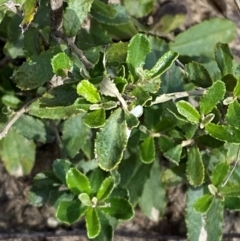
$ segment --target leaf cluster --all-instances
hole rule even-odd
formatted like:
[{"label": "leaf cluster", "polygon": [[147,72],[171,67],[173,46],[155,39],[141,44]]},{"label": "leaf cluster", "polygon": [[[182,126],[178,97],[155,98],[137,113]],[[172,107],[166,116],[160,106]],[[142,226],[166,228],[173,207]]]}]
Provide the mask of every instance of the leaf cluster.
[{"label": "leaf cluster", "polygon": [[[174,41],[167,40],[151,33],[157,25],[148,28],[132,18],[145,16],[152,11],[154,0],[141,1],[141,8],[136,8],[133,1],[123,1],[123,5],[111,5],[99,0],[84,1],[68,0],[60,7],[59,15],[55,16],[50,2],[42,0],[40,6],[36,0],[18,1],[11,5],[0,1],[0,33],[4,43],[4,53],[8,61],[0,71],[2,80],[0,88],[1,100],[0,124],[3,129],[0,136],[0,156],[10,174],[20,176],[29,174],[33,168],[36,152],[39,146],[57,142],[61,158],[54,161],[51,170],[37,174],[29,194],[29,200],[32,205],[40,206],[47,203],[55,207],[57,220],[70,225],[85,218],[88,237],[97,240],[113,241],[113,231],[119,220],[130,220],[134,214],[134,208],[137,204],[151,220],[158,221],[162,216],[166,208],[166,191],[169,186],[184,183],[188,185],[186,211],[186,219],[189,240],[201,240],[206,233],[209,240],[221,240],[224,209],[239,210],[240,187],[239,174],[240,126],[239,122],[240,108],[239,62],[235,61],[227,43],[235,38],[236,28],[231,21],[223,19],[212,19],[194,26],[176,36]],[[161,19],[162,29],[158,30],[169,34],[182,23],[183,18],[177,15],[173,26],[168,26],[172,19],[167,16]],[[17,15],[19,8],[25,13],[21,18]],[[87,17],[90,26],[83,27]],[[62,21],[60,31],[56,30]],[[61,21],[54,21],[59,17]]]}]

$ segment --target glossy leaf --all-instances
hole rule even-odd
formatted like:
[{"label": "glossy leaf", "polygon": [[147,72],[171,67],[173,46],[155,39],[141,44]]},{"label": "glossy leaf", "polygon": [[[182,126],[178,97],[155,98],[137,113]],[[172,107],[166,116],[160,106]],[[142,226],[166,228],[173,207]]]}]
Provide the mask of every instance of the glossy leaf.
[{"label": "glossy leaf", "polygon": [[79,194],[78,198],[82,203],[84,205],[90,207],[92,206],[92,202],[88,194],[86,193],[83,193]]},{"label": "glossy leaf", "polygon": [[83,117],[83,121],[85,125],[91,128],[98,128],[103,127],[105,123],[106,115],[105,110],[102,108],[99,109],[88,113]]},{"label": "glossy leaf", "polygon": [[221,81],[219,80],[213,83],[213,84],[207,91],[203,96],[200,101],[200,113],[205,115],[211,112],[214,107],[222,100],[225,94],[226,90],[225,84]]},{"label": "glossy leaf", "polygon": [[127,143],[126,123],[122,109],[119,108],[113,112],[106,122],[106,123],[102,130],[98,134],[97,132],[97,137],[95,143],[95,154],[98,161],[99,166],[104,170],[111,170],[115,168],[120,162]]},{"label": "glossy leaf", "polygon": [[197,86],[205,88],[209,87],[212,85],[213,81],[209,73],[204,66],[199,63],[195,62],[191,62],[186,65],[185,69],[188,74],[188,77],[189,81],[190,81]]},{"label": "glossy leaf", "polygon": [[206,125],[206,128],[205,128],[208,133],[208,134],[217,139],[225,142],[236,143],[240,143],[240,129],[237,128],[233,126],[222,125],[212,124],[214,123],[210,123]]},{"label": "glossy leaf", "polygon": [[35,159],[35,145],[33,141],[26,138],[12,128],[4,138],[0,140],[0,150],[1,160],[3,161],[4,165],[9,173],[14,176],[18,177],[26,175],[30,173],[33,167]]},{"label": "glossy leaf", "polygon": [[84,144],[88,136],[89,130],[84,124],[83,121],[83,116],[82,114],[78,114],[67,119],[63,124],[62,136],[63,154],[72,158],[76,156],[80,149]]},{"label": "glossy leaf", "polygon": [[87,212],[86,213],[86,225],[88,238],[92,239],[96,237],[100,233],[101,227],[101,226],[98,215],[96,209],[92,208],[88,208]]},{"label": "glossy leaf", "polygon": [[70,225],[76,222],[84,215],[87,210],[87,207],[83,206],[79,200],[74,200],[76,201],[61,201],[58,206],[56,214],[56,216],[59,221],[67,224]]},{"label": "glossy leaf", "polygon": [[173,63],[177,58],[178,57],[178,53],[172,51],[168,51],[161,57],[159,59],[153,67],[152,69],[146,72],[146,77],[149,78],[153,78],[159,75],[159,76],[163,74],[164,72],[170,68]]},{"label": "glossy leaf", "polygon": [[55,74],[63,77],[66,77],[69,70],[70,71],[72,69],[73,65],[71,60],[64,52],[60,52],[51,59],[51,63],[53,71]]},{"label": "glossy leaf", "polygon": [[129,44],[128,46],[127,63],[129,64],[130,70],[131,71],[133,75],[138,72],[137,69],[143,67],[147,55],[150,51],[150,43],[148,39],[145,35],[141,34],[137,34],[131,39]]},{"label": "glossy leaf", "polygon": [[236,34],[236,28],[235,24],[231,21],[224,19],[216,18],[204,21],[190,28],[186,31],[178,35],[175,39],[175,41],[170,44],[171,49],[183,55],[192,56],[197,56],[202,55],[213,56],[213,52],[212,50],[217,42],[229,42],[235,38]]},{"label": "glossy leaf", "polygon": [[99,199],[97,200],[103,201],[110,195],[114,187],[114,178],[110,176],[111,177],[106,178],[102,183],[97,193],[97,196],[95,196]]},{"label": "glossy leaf", "polygon": [[67,173],[66,179],[68,188],[74,193],[77,195],[78,195],[83,192],[90,194],[91,192],[91,188],[90,183],[87,177],[83,174],[77,169],[75,168],[71,168]]},{"label": "glossy leaf", "polygon": [[98,212],[99,219],[101,224],[101,230],[99,234],[94,240],[97,241],[112,241],[113,239],[113,228],[106,216],[102,213],[104,212]]},{"label": "glossy leaf", "polygon": [[194,186],[198,186],[202,184],[204,180],[204,174],[205,176],[204,170],[204,166],[203,164],[201,155],[198,148],[196,147],[191,147],[188,154],[187,165],[186,174],[187,172],[187,178],[190,184]]},{"label": "glossy leaf", "polygon": [[193,206],[196,211],[200,213],[206,213],[209,209],[213,201],[213,196],[209,194],[205,194],[205,195],[196,200]]},{"label": "glossy leaf", "polygon": [[145,163],[150,163],[154,161],[155,157],[155,146],[153,137],[150,136],[146,138],[145,139],[140,146],[140,156],[141,160]]},{"label": "glossy leaf", "polygon": [[182,145],[180,144],[181,145],[176,145],[173,147],[169,149],[163,153],[163,156],[169,160],[170,161],[177,165],[179,164],[181,156],[182,150]]},{"label": "glossy leaf", "polygon": [[229,105],[227,110],[226,119],[229,125],[234,126],[238,128],[240,128],[239,118],[240,112],[240,105],[238,101],[236,99],[233,103],[229,104]]},{"label": "glossy leaf", "polygon": [[176,106],[178,110],[179,113],[185,117],[188,121],[192,123],[197,123],[195,124],[199,123],[200,119],[200,115],[196,109],[189,103],[185,101],[182,100],[182,101],[177,102]]},{"label": "glossy leaf", "polygon": [[215,46],[215,58],[219,68],[222,74],[222,76],[224,76],[228,74],[232,74],[233,72],[233,56],[228,45],[224,43],[217,43]]},{"label": "glossy leaf", "polygon": [[239,197],[240,195],[240,184],[230,183],[228,183],[228,184],[222,187],[219,187],[219,191],[221,194],[222,195],[225,197]]},{"label": "glossy leaf", "polygon": [[106,200],[106,204],[107,203],[106,207],[100,208],[102,211],[117,219],[126,220],[128,220],[132,218],[134,214],[134,211],[132,205],[125,199],[114,197]]},{"label": "glossy leaf", "polygon": [[220,184],[224,182],[228,174],[229,170],[229,164],[228,164],[225,162],[221,162],[217,164],[213,170],[213,171],[211,175],[212,184],[215,186],[219,186]]},{"label": "glossy leaf", "polygon": [[77,93],[82,96],[88,101],[91,103],[97,103],[101,101],[101,100],[100,96],[95,86],[87,80],[83,80],[78,84],[77,89]]}]

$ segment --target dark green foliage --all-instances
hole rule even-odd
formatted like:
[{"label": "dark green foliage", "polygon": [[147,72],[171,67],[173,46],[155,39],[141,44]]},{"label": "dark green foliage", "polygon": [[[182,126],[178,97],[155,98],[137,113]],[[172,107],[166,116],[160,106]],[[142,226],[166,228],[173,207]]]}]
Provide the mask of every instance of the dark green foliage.
[{"label": "dark green foliage", "polygon": [[[10,60],[0,71],[1,78],[0,95],[0,125],[2,129],[0,136],[0,156],[8,172],[16,176],[29,175],[34,164],[36,146],[47,145],[54,142],[58,144],[61,158],[55,160],[50,171],[37,174],[29,193],[29,200],[32,205],[40,206],[46,203],[55,207],[58,220],[70,225],[85,217],[88,237],[95,240],[114,241],[113,230],[119,220],[130,220],[134,214],[134,208],[137,204],[151,220],[158,221],[162,216],[166,207],[166,187],[182,183],[188,183],[186,218],[189,241],[200,240],[207,236],[207,240],[220,240],[224,209],[239,210],[240,187],[239,170],[240,126],[239,122],[240,110],[239,100],[240,96],[239,63],[235,62],[227,43],[234,39],[236,28],[231,21],[224,19],[213,19],[199,24],[178,35],[173,42],[167,42],[159,37],[145,34],[142,26],[131,17],[143,17],[152,11],[154,0],[140,1],[141,9],[130,8],[137,1],[123,1],[123,5],[109,5],[99,0],[66,0],[54,23],[53,12],[47,0],[37,7],[36,0],[18,0],[24,13],[23,19],[7,10],[8,6],[0,1],[0,35],[5,44],[4,53]],[[163,21],[165,32],[173,31],[172,26],[167,26],[170,20],[166,17]],[[200,59],[211,59],[211,65],[196,62],[196,55]],[[82,27],[87,16],[89,21],[89,29]],[[167,169],[161,165],[163,159],[170,162]],[[187,57],[188,61],[185,67],[179,60]],[[15,62],[19,57],[23,57],[18,67]],[[58,24],[63,20],[63,25],[59,32]],[[180,24],[180,19],[174,26]]]}]

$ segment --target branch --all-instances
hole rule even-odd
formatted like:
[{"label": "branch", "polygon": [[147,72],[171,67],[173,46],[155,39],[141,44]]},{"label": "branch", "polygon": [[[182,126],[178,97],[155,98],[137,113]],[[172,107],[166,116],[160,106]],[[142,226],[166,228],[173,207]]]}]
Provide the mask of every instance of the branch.
[{"label": "branch", "polygon": [[151,102],[150,106],[161,103],[166,102],[172,99],[174,100],[177,99],[185,97],[196,96],[202,96],[205,92],[207,90],[198,89],[197,90],[191,91],[176,92],[174,93],[163,94],[157,97],[155,100]]},{"label": "branch", "polygon": [[0,140],[6,136],[9,130],[13,125],[22,115],[28,111],[30,106],[34,101],[38,99],[39,98],[35,98],[25,104],[19,111],[15,112],[15,113],[11,119],[6,123],[0,132]]}]

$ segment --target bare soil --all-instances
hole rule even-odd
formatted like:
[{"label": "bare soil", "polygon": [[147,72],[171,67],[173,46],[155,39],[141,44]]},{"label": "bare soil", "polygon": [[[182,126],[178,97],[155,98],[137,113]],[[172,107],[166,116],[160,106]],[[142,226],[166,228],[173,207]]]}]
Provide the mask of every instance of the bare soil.
[{"label": "bare soil", "polygon": [[[50,169],[52,161],[60,155],[55,145],[50,145],[39,148],[36,159],[36,164],[31,174],[27,177],[17,178],[10,176],[6,171],[2,163],[0,163],[0,240],[41,240],[55,240],[64,241],[87,240],[86,235],[82,230],[78,235],[53,237],[51,232],[57,235],[61,232],[74,232],[84,229],[84,223],[77,224],[72,227],[63,226],[57,222],[54,216],[54,211],[51,207],[45,206],[38,208],[29,205],[27,199],[27,193],[31,185],[33,177],[38,172]],[[168,235],[181,237],[186,234],[186,227],[184,221],[185,193],[185,186],[178,186],[168,190],[168,201],[167,210],[161,221],[157,223],[152,222],[145,217],[139,210],[136,210],[136,216],[132,221],[121,224],[115,240],[122,240],[126,241],[131,240],[135,241],[152,240],[177,240],[176,237],[162,237],[159,235]],[[240,23],[240,15],[235,6],[233,0],[220,1],[206,0],[198,1],[186,0],[180,1],[171,1],[171,6],[165,11],[185,11],[187,16],[187,20],[180,30],[182,31],[190,26],[203,20],[218,16],[227,18],[234,21],[239,27]],[[240,233],[240,218],[238,213],[227,213],[225,220],[224,232],[228,233],[235,232]],[[235,41],[230,45],[236,58],[240,58],[240,28],[238,28],[238,36]],[[160,5],[165,1],[159,1],[153,14],[157,17],[157,11],[162,11]],[[216,7],[216,2],[220,2],[220,7]],[[15,233],[15,238],[7,236]],[[45,234],[40,235],[40,232],[45,232]],[[125,237],[127,232],[130,237]]]}]

